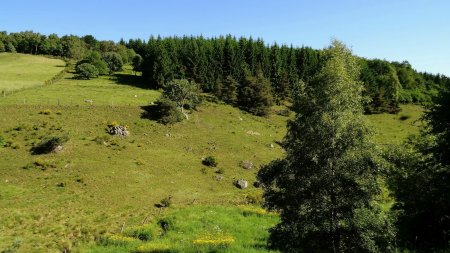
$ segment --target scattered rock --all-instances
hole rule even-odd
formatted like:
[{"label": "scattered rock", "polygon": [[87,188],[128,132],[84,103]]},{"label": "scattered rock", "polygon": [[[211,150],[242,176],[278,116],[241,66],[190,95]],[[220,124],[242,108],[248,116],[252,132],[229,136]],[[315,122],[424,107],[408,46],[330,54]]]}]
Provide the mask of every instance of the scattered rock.
[{"label": "scattered rock", "polygon": [[86,103],[92,104],[93,102],[93,100],[91,99],[87,99],[83,101]]},{"label": "scattered rock", "polygon": [[246,180],[242,179],[238,179],[235,183],[235,186],[241,189],[244,189],[248,187],[248,182]]},{"label": "scattered rock", "polygon": [[224,179],[225,178],[221,175],[215,175],[214,178],[216,181],[220,181]]},{"label": "scattered rock", "polygon": [[245,169],[251,169],[253,167],[253,163],[250,161],[241,161],[240,164],[241,167]]},{"label": "scattered rock", "polygon": [[109,129],[109,133],[112,135],[124,136],[128,136],[129,134],[129,132],[125,126],[120,126],[120,125],[118,126],[110,126]]},{"label": "scattered rock", "polygon": [[274,144],[272,143],[268,146],[271,148],[275,148]]},{"label": "scattered rock", "polygon": [[239,116],[238,118],[241,122],[243,119],[243,118]]},{"label": "scattered rock", "polygon": [[166,133],[165,135],[167,138],[171,137],[171,134],[170,133]]},{"label": "scattered rock", "polygon": [[260,136],[261,134],[257,132],[250,130],[246,132],[248,134],[254,136]]},{"label": "scattered rock", "polygon": [[56,146],[53,150],[54,153],[58,153],[62,151],[63,150],[63,146],[61,145],[57,145],[59,146]]}]

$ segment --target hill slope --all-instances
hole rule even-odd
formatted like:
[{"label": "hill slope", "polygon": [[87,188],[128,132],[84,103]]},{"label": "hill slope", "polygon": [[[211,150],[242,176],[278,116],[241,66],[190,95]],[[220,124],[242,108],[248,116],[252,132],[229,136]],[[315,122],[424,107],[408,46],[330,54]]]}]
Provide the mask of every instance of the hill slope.
[{"label": "hill slope", "polygon": [[[23,240],[20,252],[44,252],[60,250],[78,241],[91,241],[100,234],[117,232],[124,224],[128,227],[139,225],[148,217],[151,222],[162,210],[154,206],[169,195],[173,195],[173,205],[169,210],[201,205],[193,213],[203,212],[207,209],[216,210],[215,205],[234,206],[257,200],[261,190],[252,186],[258,167],[282,155],[283,151],[275,142],[284,137],[287,118],[274,114],[266,118],[252,116],[228,105],[206,101],[188,120],[172,126],[165,126],[143,117],[144,106],[155,100],[160,95],[158,91],[142,89],[131,85],[136,83],[106,77],[85,81],[75,80],[70,72],[61,82],[40,88],[24,90],[0,99],[0,116],[1,134],[9,143],[9,147],[0,149],[0,249],[5,248],[18,238]],[[417,131],[416,125],[411,125],[421,113],[417,106],[405,107],[404,114],[411,114],[411,118],[403,121],[396,115],[378,115],[368,117],[382,135],[376,135],[377,142],[384,144],[400,142],[406,133]],[[70,138],[61,153],[47,155],[30,155],[30,148],[45,136],[67,134]],[[107,124],[113,121],[128,125],[132,135],[124,138],[106,135]],[[200,161],[209,154],[217,158],[218,166],[214,168],[203,166]],[[237,189],[232,183],[240,177],[249,181],[250,187],[244,190]],[[254,165],[252,169],[244,169],[239,166],[241,161],[251,161]],[[231,216],[242,211],[230,210]],[[134,78],[122,72],[122,77]],[[390,129],[384,130],[387,121]],[[89,98],[93,103],[84,103]]]},{"label": "hill slope", "polygon": [[53,59],[41,56],[12,53],[0,53],[0,94],[3,90],[8,93],[15,90],[43,85],[45,81],[50,79],[65,68],[65,62],[59,59]]}]

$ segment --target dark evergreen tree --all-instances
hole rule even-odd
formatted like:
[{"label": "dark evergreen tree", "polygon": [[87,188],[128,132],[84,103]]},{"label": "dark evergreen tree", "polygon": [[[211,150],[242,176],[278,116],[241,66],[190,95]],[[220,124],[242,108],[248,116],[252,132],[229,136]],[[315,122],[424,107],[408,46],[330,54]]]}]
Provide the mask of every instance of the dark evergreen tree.
[{"label": "dark evergreen tree", "polygon": [[238,106],[244,110],[258,116],[264,116],[269,114],[273,101],[270,82],[269,80],[263,77],[262,73],[260,73],[256,76],[248,74],[246,76],[239,87],[238,94]]},{"label": "dark evergreen tree", "polygon": [[227,76],[223,81],[219,80],[218,81],[216,88],[216,94],[218,98],[227,103],[232,105],[236,105],[239,83],[231,76]]}]

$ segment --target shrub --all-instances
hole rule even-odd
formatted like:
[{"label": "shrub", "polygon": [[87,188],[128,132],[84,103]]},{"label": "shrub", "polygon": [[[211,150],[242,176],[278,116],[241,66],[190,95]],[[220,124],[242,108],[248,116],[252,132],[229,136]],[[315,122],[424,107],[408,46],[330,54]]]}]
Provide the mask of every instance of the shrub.
[{"label": "shrub", "polygon": [[216,158],[212,156],[209,156],[207,157],[202,160],[202,164],[206,166],[212,167],[216,167],[218,163],[217,164]]},{"label": "shrub", "polygon": [[291,111],[287,109],[285,109],[277,111],[277,114],[281,116],[288,117],[290,116],[291,112]]},{"label": "shrub", "polygon": [[220,247],[227,247],[231,245],[235,242],[235,238],[234,237],[230,235],[225,235],[220,234],[216,235],[206,235],[193,240],[193,244],[196,246],[201,246]]},{"label": "shrub", "polygon": [[101,243],[105,245],[126,245],[132,243],[138,242],[138,239],[134,238],[135,237],[124,236],[116,234],[112,234],[114,235],[109,235],[101,238]]},{"label": "shrub", "polygon": [[82,63],[76,67],[76,73],[78,78],[82,79],[86,79],[88,80],[92,78],[98,77],[99,73],[99,72],[95,66],[91,64],[87,63]]},{"label": "shrub", "polygon": [[59,146],[60,146],[65,143],[69,140],[68,136],[49,136],[44,138],[43,139],[43,140],[32,148],[31,151],[34,154],[46,154],[52,152]]},{"label": "shrub", "polygon": [[10,140],[8,140],[4,145],[4,147],[9,147],[13,149],[19,149],[21,148],[21,144]]},{"label": "shrub", "polygon": [[1,134],[0,137],[0,148],[5,146],[6,144],[6,140],[5,139]]},{"label": "shrub", "polygon": [[170,207],[172,203],[172,197],[170,194],[169,196],[161,200],[160,203],[161,207]]},{"label": "shrub", "polygon": [[257,192],[253,192],[255,193],[251,193],[246,196],[245,201],[247,204],[258,205],[258,206],[262,204],[263,202],[262,194],[261,194]]},{"label": "shrub", "polygon": [[44,109],[46,110],[42,110],[38,113],[41,114],[45,115],[49,115],[53,112],[52,111],[51,109]]},{"label": "shrub", "polygon": [[176,103],[168,99],[164,98],[160,98],[156,103],[156,115],[155,115],[158,122],[166,125],[169,124],[174,124],[178,122],[181,122],[185,117],[177,107]]},{"label": "shrub", "polygon": [[130,227],[124,231],[124,235],[138,239],[142,241],[148,241],[154,238],[158,235],[158,232],[152,226],[148,225],[143,225],[141,226]]},{"label": "shrub", "polygon": [[108,145],[108,143],[109,143],[111,139],[109,135],[105,135],[101,136],[98,136],[93,139],[97,144],[102,145]]},{"label": "shrub", "polygon": [[[32,165],[33,167],[38,169],[45,170],[51,168],[56,168],[56,166],[53,162],[46,160],[40,159],[42,158],[37,158]],[[31,167],[27,167],[27,169],[29,168]]]},{"label": "shrub", "polygon": [[134,253],[167,253],[171,252],[169,245],[164,243],[157,243],[151,242],[153,243],[149,243],[138,246],[133,252]]}]

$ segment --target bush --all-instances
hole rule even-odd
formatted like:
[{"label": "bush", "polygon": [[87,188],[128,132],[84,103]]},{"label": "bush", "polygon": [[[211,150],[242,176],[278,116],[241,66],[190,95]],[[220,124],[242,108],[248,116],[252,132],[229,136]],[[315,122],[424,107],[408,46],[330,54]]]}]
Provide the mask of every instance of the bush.
[{"label": "bush", "polygon": [[34,154],[46,154],[52,152],[59,146],[60,146],[68,141],[68,136],[48,136],[50,137],[45,137],[42,141],[32,148],[31,151]]},{"label": "bush", "polygon": [[92,78],[98,77],[99,73],[99,72],[95,66],[91,64],[87,63],[82,63],[76,67],[76,73],[78,78],[82,79],[86,79],[88,80]]},{"label": "bush", "polygon": [[49,115],[53,112],[52,111],[51,109],[44,109],[46,110],[42,110],[38,113],[41,114],[45,115]]},{"label": "bush", "polygon": [[207,157],[202,160],[202,164],[206,166],[212,167],[216,167],[217,166],[217,162],[215,157],[211,156],[209,156]]},{"label": "bush", "polygon": [[257,192],[253,192],[253,193],[248,194],[245,199],[246,204],[258,205],[259,206],[263,203],[263,199],[262,194],[261,194]]},{"label": "bush", "polygon": [[158,122],[166,125],[169,124],[174,124],[181,121],[186,118],[185,117],[177,107],[176,103],[168,99],[164,98],[160,98],[156,103],[156,111],[155,115]]},{"label": "bush", "polygon": [[170,207],[172,203],[172,197],[170,194],[169,196],[165,198],[160,201],[160,205],[163,207]]},{"label": "bush", "polygon": [[154,238],[158,235],[158,231],[155,230],[154,227],[153,227],[149,225],[145,225],[141,226],[131,227],[125,230],[124,233],[126,236],[131,237],[138,239],[142,241],[148,241]]},{"label": "bush", "polygon": [[1,135],[0,136],[0,148],[4,147],[6,145],[6,141],[4,137]]}]

